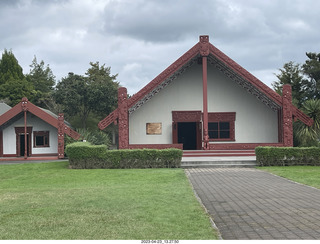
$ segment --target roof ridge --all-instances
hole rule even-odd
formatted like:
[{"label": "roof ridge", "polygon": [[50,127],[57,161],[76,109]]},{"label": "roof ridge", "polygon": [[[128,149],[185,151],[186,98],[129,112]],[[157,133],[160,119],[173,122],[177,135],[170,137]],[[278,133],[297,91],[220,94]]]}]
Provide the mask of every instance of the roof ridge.
[{"label": "roof ridge", "polygon": [[128,108],[132,107],[134,105],[147,94],[152,91],[153,88],[160,84],[178,70],[184,65],[192,58],[199,53],[200,43],[199,41],[197,44],[196,44],[181,56],[174,62],[163,71],[146,85],[140,90],[130,98],[128,100]]}]

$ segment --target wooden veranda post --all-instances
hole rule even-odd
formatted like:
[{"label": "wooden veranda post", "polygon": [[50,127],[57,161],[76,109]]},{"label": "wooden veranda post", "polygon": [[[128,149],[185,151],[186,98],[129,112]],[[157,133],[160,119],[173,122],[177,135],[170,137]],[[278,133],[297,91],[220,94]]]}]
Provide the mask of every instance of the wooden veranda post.
[{"label": "wooden veranda post", "polygon": [[27,116],[28,104],[28,100],[25,96],[22,100],[21,107],[22,105],[22,110],[24,113],[24,159],[27,159],[28,153],[28,146],[27,141],[28,143],[27,136]]},{"label": "wooden veranda post", "polygon": [[208,106],[207,85],[207,57],[209,54],[209,36],[200,36],[200,53],[202,57],[202,71],[203,91],[203,149],[205,150],[209,150],[210,148],[209,144],[208,125]]},{"label": "wooden veranda post", "polygon": [[283,135],[283,145],[286,147],[292,147],[293,145],[293,121],[292,100],[292,89],[290,85],[289,84],[285,84],[284,86],[283,84],[282,101],[282,113],[283,131],[282,129]]},{"label": "wooden veranda post", "polygon": [[119,149],[128,149],[129,147],[129,117],[128,112],[127,93],[127,89],[124,87],[120,87],[118,90],[118,120],[119,140]]},{"label": "wooden veranda post", "polygon": [[58,116],[58,157],[59,159],[63,159],[64,157],[64,126],[64,114],[62,113],[61,112]]}]

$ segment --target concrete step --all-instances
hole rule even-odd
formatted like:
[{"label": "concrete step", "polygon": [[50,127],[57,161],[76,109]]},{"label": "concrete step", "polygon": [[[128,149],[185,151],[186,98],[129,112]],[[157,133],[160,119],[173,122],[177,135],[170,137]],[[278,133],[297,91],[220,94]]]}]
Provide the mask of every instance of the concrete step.
[{"label": "concrete step", "polygon": [[200,154],[205,153],[242,153],[240,152],[246,153],[251,152],[249,153],[253,153],[256,151],[252,149],[253,150],[184,150],[183,153],[186,154],[192,154],[196,153]]},{"label": "concrete step", "polygon": [[254,156],[246,157],[240,156],[242,157],[184,157],[182,158],[181,167],[184,168],[212,168],[217,167],[215,168],[236,167],[255,167],[256,165],[256,157]]},{"label": "concrete step", "polygon": [[183,154],[183,157],[230,157],[235,156],[233,157],[244,156],[256,156],[255,153],[204,153],[202,154]]},{"label": "concrete step", "polygon": [[207,163],[209,164],[204,163],[200,164],[191,164],[185,165],[183,162],[181,165],[181,168],[252,168],[256,167],[256,166],[255,162],[254,164],[224,164],[226,163],[220,164],[213,164]]},{"label": "concrete step", "polygon": [[255,156],[255,150],[191,150],[189,151],[183,151],[183,157],[234,157],[251,156]]}]

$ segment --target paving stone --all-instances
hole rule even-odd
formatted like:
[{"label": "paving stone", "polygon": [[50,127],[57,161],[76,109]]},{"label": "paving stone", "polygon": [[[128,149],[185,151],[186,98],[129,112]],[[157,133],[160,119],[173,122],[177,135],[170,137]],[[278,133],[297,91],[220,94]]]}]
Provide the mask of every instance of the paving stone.
[{"label": "paving stone", "polygon": [[305,240],[320,239],[320,190],[287,180],[257,169],[247,168],[198,168],[185,170],[197,194],[213,219],[219,230],[223,239],[236,240],[234,239],[245,240],[251,239],[272,240],[288,240],[301,239]]}]

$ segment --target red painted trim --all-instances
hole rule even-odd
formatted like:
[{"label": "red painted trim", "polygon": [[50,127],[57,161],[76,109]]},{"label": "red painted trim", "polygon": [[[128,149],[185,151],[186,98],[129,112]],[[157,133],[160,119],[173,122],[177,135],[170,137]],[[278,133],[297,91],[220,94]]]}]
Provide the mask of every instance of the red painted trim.
[{"label": "red painted trim", "polygon": [[225,122],[234,121],[236,120],[236,112],[209,112],[208,115],[209,122],[222,122],[227,121]]},{"label": "red painted trim", "polygon": [[[161,73],[154,79],[128,100],[128,108],[130,108],[159,85],[180,69],[184,65],[197,55],[205,56],[212,55],[222,62],[228,67],[252,84],[255,87],[276,103],[282,107],[282,99],[280,95],[274,91],[261,81],[251,74],[245,69],[238,64],[222,52],[209,42],[209,36],[200,36],[200,41],[179,58],[172,64]],[[313,120],[311,119],[294,106],[292,105],[293,114],[300,120],[307,125],[311,127]],[[103,129],[111,123],[106,117],[105,120],[102,120],[99,129],[104,128]],[[1,126],[1,119],[0,124]]]},{"label": "red painted trim", "polygon": [[0,157],[4,156],[3,155],[3,132],[4,131],[0,130]]},{"label": "red painted trim", "polygon": [[3,157],[17,157],[17,154],[3,154]]},{"label": "red painted trim", "polygon": [[41,161],[57,160],[59,158],[56,156],[47,156],[43,155],[45,156],[33,157],[29,157],[26,159],[22,158],[24,157],[18,157],[10,155],[12,154],[8,154],[6,155],[2,158],[0,158],[0,161],[39,161],[43,160]]},{"label": "red painted trim", "polygon": [[146,95],[151,92],[151,91],[165,80],[167,79],[184,65],[197,55],[199,54],[200,43],[198,43],[195,45],[185,53],[161,73],[137,93],[131,97],[128,101],[128,108],[132,107],[134,105]]},{"label": "red painted trim", "polygon": [[282,127],[283,129],[282,124],[283,124],[282,121],[282,109],[279,109],[278,112],[278,141],[279,143],[283,143],[283,136]]},{"label": "red painted trim", "polygon": [[172,122],[172,142],[173,144],[177,144],[178,142],[178,122]]},{"label": "red painted trim", "polygon": [[197,139],[196,146],[199,151],[202,147],[202,112],[200,111],[172,111],[172,121],[173,119],[172,126],[172,140],[173,144],[178,144],[178,123],[183,122],[196,122],[197,129],[196,134],[196,141]]},{"label": "red painted trim", "polygon": [[226,139],[211,139],[209,138],[210,141],[235,141],[235,128],[236,112],[213,112],[215,113],[210,112],[209,114],[208,112],[208,122],[229,122],[230,124],[230,138]]},{"label": "red painted trim", "polygon": [[[233,137],[227,138],[213,139],[210,138],[209,141],[212,142],[218,142],[231,141],[235,141],[234,136]],[[231,122],[230,124],[230,130],[231,128]],[[230,131],[230,137],[231,135],[231,129]]]},{"label": "red painted trim", "polygon": [[283,84],[282,98],[282,102],[283,106],[282,109],[283,133],[283,142],[284,146],[288,147],[292,147],[293,145],[293,123],[292,100],[291,87],[289,84],[285,84],[284,86]]},{"label": "red painted trim", "polygon": [[[49,131],[33,131],[33,139],[34,145],[33,143],[33,148],[45,148],[50,147],[50,135]],[[38,146],[40,145],[36,145],[36,137],[39,136],[47,137],[48,143],[47,145],[43,144],[45,145]],[[45,139],[44,138],[44,142],[45,144]]]},{"label": "red painted trim", "polygon": [[[58,128],[58,119],[53,117],[41,109],[30,102],[27,98],[23,98],[20,103],[19,103],[8,111],[0,116],[0,126],[7,122],[8,121],[15,116],[24,111],[27,111],[33,114],[46,122],[56,128]],[[81,135],[74,131],[69,127],[66,125],[64,125],[65,129],[65,133],[77,140],[79,139]]]},{"label": "red painted trim", "polygon": [[197,140],[196,144],[197,150],[201,150],[202,148],[202,122],[196,122],[197,131],[196,132],[196,140]]},{"label": "red painted trim", "polygon": [[291,105],[291,107],[292,113],[296,121],[296,119],[298,119],[302,122],[308,126],[312,126],[314,122],[313,119],[312,119],[305,114],[303,112],[293,105]]},{"label": "red painted trim", "polygon": [[[16,141],[16,153],[15,157],[18,157],[20,153],[21,148],[20,147],[21,144],[20,137],[21,134],[25,134],[23,135],[29,134],[29,138],[28,142],[27,141],[28,136],[25,136],[25,150],[24,157],[26,160],[28,154],[31,155],[31,141],[32,127],[15,127]],[[28,146],[27,148],[28,144],[29,141],[29,148]]]},{"label": "red painted trim", "polygon": [[58,116],[58,158],[62,159],[63,157],[64,159],[64,131],[65,127],[64,120],[64,114],[60,113]]},{"label": "red painted trim", "polygon": [[217,144],[213,143],[211,144],[210,145],[210,150],[241,150],[254,149],[259,146],[268,146],[279,147],[283,147],[283,144],[281,143],[223,143]]},{"label": "red painted trim", "polygon": [[0,116],[0,126],[2,125],[18,114],[22,112],[21,103],[20,103],[16,105],[12,108]]},{"label": "red painted trim", "polygon": [[281,96],[265,84],[250,73],[233,60],[218,49],[214,46],[215,45],[210,44],[210,53],[222,62],[227,66],[247,80],[253,85],[279,105],[281,106],[282,104]]},{"label": "red painted trim", "polygon": [[129,121],[128,108],[127,93],[127,89],[124,87],[120,87],[118,90],[118,124],[119,144],[119,149],[128,149],[129,147]]},{"label": "red painted trim", "polygon": [[[209,144],[208,125],[208,107],[207,88],[207,58],[208,57],[204,56],[202,58],[202,71],[203,89],[203,149],[205,150],[209,150]],[[206,52],[203,53],[206,54]]]},{"label": "red painted trim", "polygon": [[115,125],[118,118],[118,111],[119,109],[118,108],[116,109],[106,117],[102,120],[99,122],[98,126],[100,130],[103,130],[104,129],[112,123],[115,123]]},{"label": "red painted trim", "polygon": [[200,122],[202,118],[202,112],[200,111],[172,111],[172,118],[173,122]]},{"label": "red painted trim", "polygon": [[[59,122],[60,115],[56,118],[50,115],[38,107],[33,104],[26,98],[22,98],[21,102],[2,115],[0,117],[0,126],[7,122],[15,116],[24,111],[25,122],[24,122],[26,126],[26,112],[30,112],[47,123],[58,129],[58,149],[59,157],[62,158],[64,157],[64,134],[66,134],[77,140],[82,136],[76,132],[64,123],[64,120]],[[20,149],[19,152],[17,150],[17,156],[20,152]],[[31,140],[31,132],[29,138]],[[20,148],[20,144],[16,149]],[[30,150],[29,155],[32,154]],[[17,143],[18,145],[18,138]],[[31,148],[31,141],[30,145]]]},{"label": "red painted trim", "polygon": [[[15,133],[18,134],[24,134],[25,132],[25,128],[23,127],[15,127]],[[27,127],[27,133],[30,134],[32,133],[32,128],[34,127]]]},{"label": "red painted trim", "polygon": [[[28,155],[28,142],[27,144],[28,140],[27,141],[28,137],[27,135],[26,137],[27,133],[27,112],[28,111],[24,110],[24,136],[25,134],[24,139],[25,147],[24,154],[24,158],[27,159]],[[31,144],[31,134],[29,134],[29,139]],[[30,147],[31,147],[30,143],[29,146]]]},{"label": "red painted trim", "polygon": [[183,150],[183,144],[129,144],[129,149],[160,149],[175,148]]},{"label": "red painted trim", "polygon": [[[34,157],[45,157],[43,156],[47,157],[54,156],[52,157],[56,157],[59,155],[55,153],[46,153],[44,154],[32,154],[27,158]],[[15,154],[3,154],[3,157],[17,157],[21,158],[22,157],[23,159],[23,156],[18,156]]]}]

